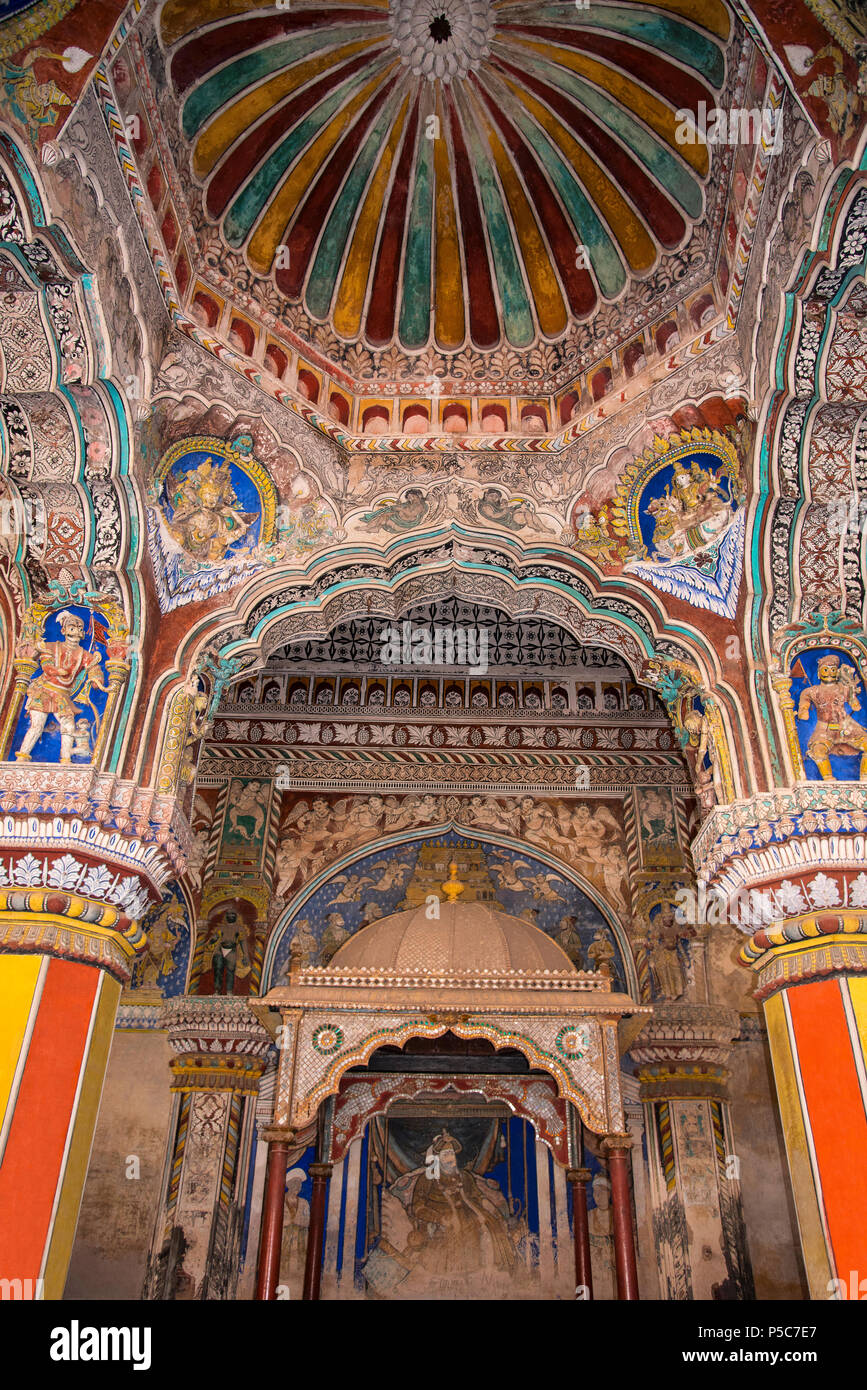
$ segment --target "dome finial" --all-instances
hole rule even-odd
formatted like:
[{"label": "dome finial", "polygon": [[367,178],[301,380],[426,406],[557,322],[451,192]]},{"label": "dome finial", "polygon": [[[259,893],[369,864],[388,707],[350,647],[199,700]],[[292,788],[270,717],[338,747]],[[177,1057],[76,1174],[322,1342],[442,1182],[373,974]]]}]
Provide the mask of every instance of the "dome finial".
[{"label": "dome finial", "polygon": [[458,879],[458,864],[453,860],[449,865],[449,879],[440,885],[449,903],[455,903],[460,895],[464,892],[465,886]]}]

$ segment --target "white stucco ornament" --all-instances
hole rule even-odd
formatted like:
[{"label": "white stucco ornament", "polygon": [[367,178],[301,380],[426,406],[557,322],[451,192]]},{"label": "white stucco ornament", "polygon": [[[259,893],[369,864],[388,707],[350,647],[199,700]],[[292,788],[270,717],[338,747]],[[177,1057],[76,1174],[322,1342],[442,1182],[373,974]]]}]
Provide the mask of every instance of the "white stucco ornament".
[{"label": "white stucco ornament", "polygon": [[480,63],[490,53],[490,43],[495,27],[495,17],[490,0],[390,0],[390,24],[392,32],[392,44],[398,51],[404,64],[418,76],[447,83],[477,69]]}]

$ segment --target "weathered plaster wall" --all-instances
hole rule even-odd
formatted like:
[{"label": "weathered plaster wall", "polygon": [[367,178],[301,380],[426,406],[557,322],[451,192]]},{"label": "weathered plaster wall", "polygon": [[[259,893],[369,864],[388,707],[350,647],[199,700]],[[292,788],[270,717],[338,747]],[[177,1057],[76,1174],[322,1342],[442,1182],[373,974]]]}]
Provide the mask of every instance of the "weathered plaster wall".
[{"label": "weathered plaster wall", "polygon": [[784,1145],[778,1117],[772,1070],[765,1034],[734,1043],[729,1061],[732,1122],[736,1154],[740,1161],[740,1180],[748,1244],[754,1276],[757,1300],[799,1300],[808,1298],[801,1261],[799,1239],[791,1194]]},{"label": "weathered plaster wall", "polygon": [[[64,1297],[68,1299],[140,1299],[157,1206],[167,1144],[171,1105],[169,1062],[172,1056],[164,1033],[117,1031],[114,1038]],[[133,1155],[138,1158],[139,1177],[127,1177]]]}]

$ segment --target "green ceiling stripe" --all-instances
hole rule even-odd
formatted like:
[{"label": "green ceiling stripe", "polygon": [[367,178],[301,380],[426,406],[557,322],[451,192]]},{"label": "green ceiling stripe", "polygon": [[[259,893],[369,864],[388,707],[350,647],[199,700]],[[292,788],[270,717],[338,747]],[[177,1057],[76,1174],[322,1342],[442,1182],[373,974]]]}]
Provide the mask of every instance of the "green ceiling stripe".
[{"label": "green ceiling stripe", "polygon": [[550,85],[556,86],[577,100],[623,142],[641,164],[652,172],[668,193],[692,219],[700,218],[703,208],[702,186],[663,142],[623,107],[597,89],[563,69],[527,55],[524,65]]},{"label": "green ceiling stripe", "polygon": [[[277,72],[289,69],[319,50],[338,47],[359,38],[372,38],[376,36],[370,25],[330,26],[308,36],[275,43],[236,60],[228,67],[222,68],[207,79],[189,95],[184,105],[182,122],[184,134],[190,139],[222,108],[237,95]],[[387,31],[383,31],[383,40],[388,39]]]},{"label": "green ceiling stripe", "polygon": [[420,120],[415,169],[415,177],[410,214],[403,277],[399,327],[399,338],[406,348],[420,348],[427,342],[430,333],[433,191],[432,142],[424,136],[424,122]]}]

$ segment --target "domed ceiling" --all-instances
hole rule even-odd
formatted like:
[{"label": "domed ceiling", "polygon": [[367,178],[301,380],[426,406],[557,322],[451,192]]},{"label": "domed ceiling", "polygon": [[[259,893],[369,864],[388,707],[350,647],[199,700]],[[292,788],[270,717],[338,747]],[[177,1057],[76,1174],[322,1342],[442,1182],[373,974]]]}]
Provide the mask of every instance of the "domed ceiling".
[{"label": "domed ceiling", "polygon": [[[429,398],[413,428],[426,436],[441,428],[503,434],[521,426],[534,397],[545,406],[523,432],[549,432],[657,359],[661,370],[675,344],[724,321],[746,262],[763,181],[760,150],[684,139],[686,112],[764,103],[769,69],[722,0],[531,3],[520,0],[281,0],[269,7],[242,0],[168,0],[147,8],[110,72],[146,207],[153,207],[169,273],[186,316],[234,353],[241,352],[316,406],[319,413],[358,432],[406,433],[406,408],[388,399]],[[498,420],[470,400],[511,395]],[[448,422],[445,395],[463,404]]]},{"label": "domed ceiling", "polygon": [[173,0],[162,10],[162,38],[171,45],[170,71],[195,176],[205,186],[205,209],[230,249],[243,251],[247,264],[318,321],[329,320],[338,338],[378,348],[395,341],[403,350],[520,347],[564,334],[570,315],[585,317],[654,267],[662,251],[679,247],[702,212],[709,161],[705,143],[677,144],[677,108],[712,105],[724,81],[728,15],[719,1],[669,0],[654,11],[642,6],[519,3],[515,0],[415,0],[250,12],[233,0]]}]

